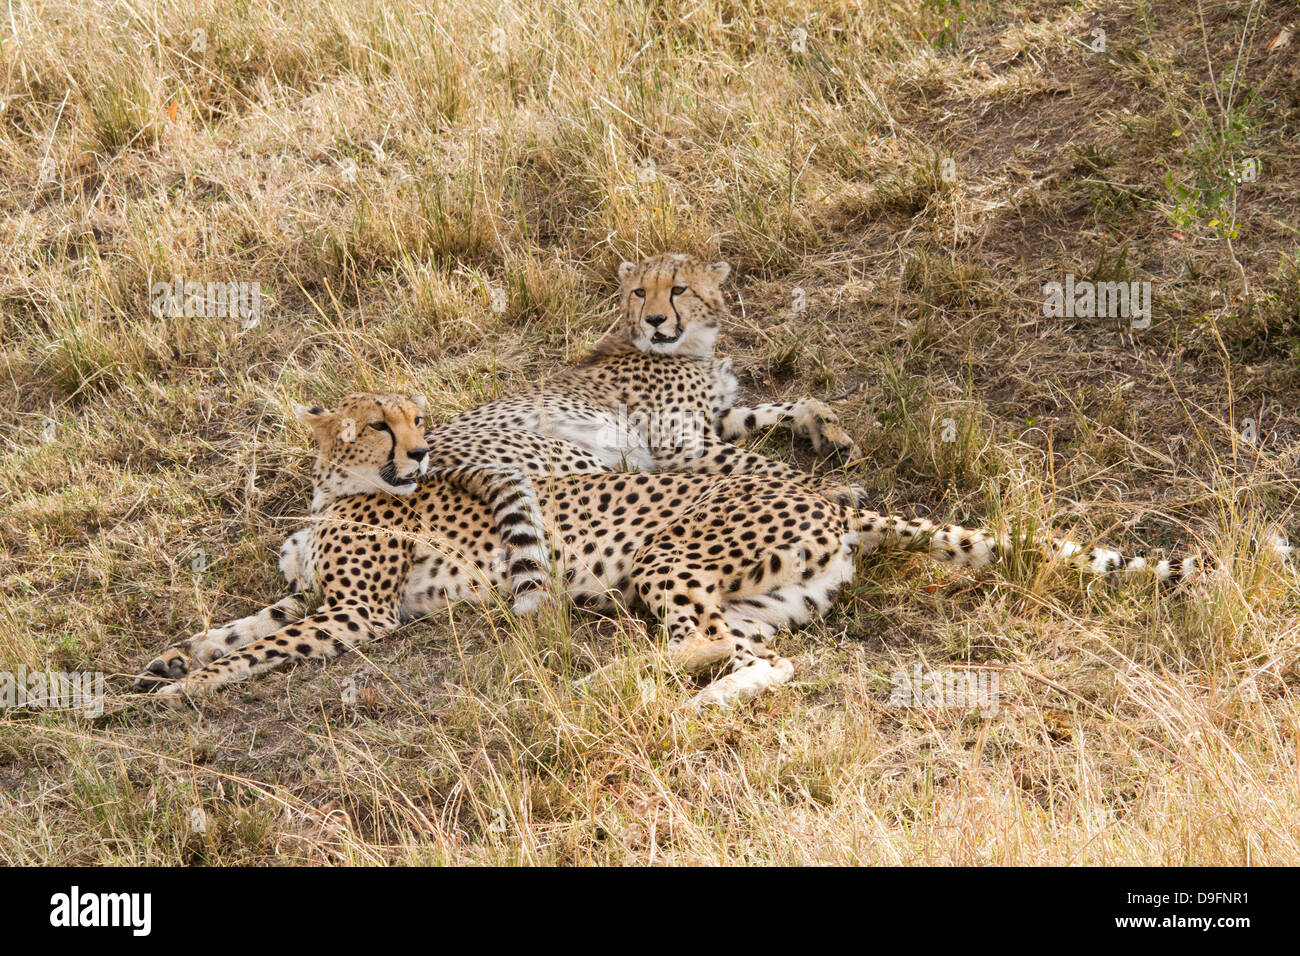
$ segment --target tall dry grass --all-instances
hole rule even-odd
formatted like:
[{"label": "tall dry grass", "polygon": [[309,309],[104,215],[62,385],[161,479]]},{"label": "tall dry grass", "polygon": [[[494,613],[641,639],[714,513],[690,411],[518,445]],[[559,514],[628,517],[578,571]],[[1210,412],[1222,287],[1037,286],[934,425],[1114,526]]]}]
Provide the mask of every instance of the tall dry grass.
[{"label": "tall dry grass", "polygon": [[[1025,531],[1048,526],[1088,541],[1204,547],[1225,563],[1222,577],[1174,593],[1085,582],[1027,553],[974,580],[907,558],[872,557],[829,619],[779,640],[799,666],[791,686],[733,712],[686,715],[678,677],[632,661],[649,638],[635,618],[568,612],[520,623],[499,609],[456,608],[327,667],[307,666],[235,689],[195,713],[8,711],[0,719],[0,860],[12,863],[1300,863],[1296,689],[1300,581],[1259,554],[1266,525],[1293,522],[1300,467],[1300,260],[1294,224],[1300,84],[1293,54],[1266,47],[1292,17],[1283,3],[1085,2],[569,4],[549,2],[54,2],[14,6],[0,25],[0,571],[0,667],[105,671],[115,696],[161,645],[278,595],[273,549],[305,510],[308,443],[287,409],[364,388],[418,388],[439,417],[505,392],[579,354],[610,324],[614,268],[621,259],[672,248],[729,258],[737,272],[726,344],[751,395],[836,397],[868,457],[853,475],[892,509]],[[1042,317],[1042,285],[1065,275],[1153,282],[1153,326]],[[174,278],[261,283],[267,305],[259,323],[153,314],[150,287]],[[996,710],[891,706],[898,672],[996,674]],[[784,434],[758,446],[810,466]],[[1254,183],[1234,175],[1246,158],[1260,163]],[[572,678],[612,663],[580,689]]]}]

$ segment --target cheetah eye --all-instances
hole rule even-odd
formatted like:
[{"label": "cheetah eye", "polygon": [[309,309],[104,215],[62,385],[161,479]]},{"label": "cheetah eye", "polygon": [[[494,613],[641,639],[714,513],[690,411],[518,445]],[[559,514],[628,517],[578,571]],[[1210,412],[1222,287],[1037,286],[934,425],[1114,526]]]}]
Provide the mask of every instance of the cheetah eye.
[{"label": "cheetah eye", "polygon": [[423,423],[423,419],[421,416],[417,416],[414,420],[414,427],[420,427]]},{"label": "cheetah eye", "polygon": [[385,421],[375,421],[369,423],[368,427],[377,431],[382,431],[387,427]]},{"label": "cheetah eye", "polygon": [[643,288],[639,288],[634,290],[634,295],[640,298],[645,298],[646,292]]},{"label": "cheetah eye", "polygon": [[678,286],[674,286],[671,291],[672,296],[678,296],[683,294],[687,291],[687,287]]}]

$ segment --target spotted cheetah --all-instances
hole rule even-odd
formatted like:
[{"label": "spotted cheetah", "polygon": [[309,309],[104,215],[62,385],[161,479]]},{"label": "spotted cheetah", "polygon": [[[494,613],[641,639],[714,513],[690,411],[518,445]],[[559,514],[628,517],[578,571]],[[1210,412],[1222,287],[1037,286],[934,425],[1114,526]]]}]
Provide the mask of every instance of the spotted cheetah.
[{"label": "spotted cheetah", "polygon": [[[287,539],[280,548],[279,567],[293,592],[255,614],[200,632],[169,647],[136,682],[135,689],[144,690],[160,680],[175,680],[185,675],[194,663],[202,664],[264,636],[305,615],[307,602],[320,583],[315,573],[317,537],[315,523],[339,497],[368,493],[404,496],[414,489],[417,477],[430,471],[431,463],[461,462],[437,468],[441,481],[480,501],[491,517],[491,539],[504,545],[493,550],[493,568],[511,581],[516,614],[534,609],[524,603],[539,592],[528,588],[550,573],[550,557],[534,486],[524,469],[498,462],[472,460],[473,449],[488,446],[498,458],[519,462],[533,473],[559,475],[606,472],[604,461],[568,441],[517,429],[488,429],[478,436],[479,445],[460,445],[461,435],[439,447],[441,428],[424,434],[424,397],[360,395],[346,397],[333,412],[318,406],[298,406],[297,417],[310,426],[319,445],[330,450],[329,456],[319,456],[313,470],[313,495],[309,515],[313,522]],[[400,471],[402,459],[417,466],[415,471]],[[386,446],[382,462],[371,460]],[[421,433],[420,442],[410,436]]]},{"label": "spotted cheetah", "polygon": [[[858,449],[828,404],[811,398],[750,406],[736,405],[738,383],[729,360],[715,357],[716,340],[727,310],[721,287],[731,272],[728,262],[707,263],[688,255],[666,254],[619,266],[619,321],[585,358],[546,381],[519,394],[480,405],[425,433],[426,466],[441,469],[459,487],[480,497],[494,515],[495,530],[509,547],[497,560],[508,569],[514,612],[527,615],[548,597],[549,554],[541,539],[541,522],[529,476],[595,473],[621,469],[690,471],[720,474],[757,474],[808,481],[802,470],[734,445],[758,429],[784,424],[818,451],[856,458]],[[292,592],[267,610],[199,633],[176,647],[216,648],[302,614],[304,595],[315,588],[310,531],[301,530],[280,547],[280,566]],[[833,495],[852,503],[861,493],[854,486],[826,486]],[[357,423],[341,408],[337,428],[345,436]],[[178,677],[186,665],[183,654],[174,654],[167,676]]]},{"label": "spotted cheetah", "polygon": [[[721,287],[731,272],[728,262],[706,263],[692,256],[670,253],[619,266],[619,322],[583,359],[550,378],[515,395],[485,403],[460,414],[426,435],[431,467],[454,468],[467,463],[489,466],[486,473],[474,469],[461,477],[496,513],[502,496],[515,497],[517,486],[505,478],[513,467],[532,477],[618,470],[667,470],[724,474],[759,474],[795,480],[810,480],[804,471],[733,444],[762,428],[782,424],[809,441],[816,453],[857,457],[857,447],[828,404],[812,398],[750,406],[736,405],[738,382],[729,360],[715,357],[716,340],[727,311]],[[540,548],[512,557],[511,589],[517,614],[536,609],[548,569]],[[526,490],[519,494],[519,509],[504,511],[497,530],[505,537],[510,524],[536,528],[539,520]],[[298,553],[303,537],[282,548],[283,565],[294,570],[310,566],[310,560]],[[832,493],[850,500],[861,493],[854,486],[838,485]],[[541,442],[524,438],[529,432],[543,437]],[[311,587],[300,575],[299,588]]]},{"label": "spotted cheetah", "polygon": [[670,253],[620,265],[619,322],[580,362],[524,392],[479,406],[452,418],[447,428],[509,427],[534,431],[569,440],[612,463],[624,460],[638,468],[770,475],[799,481],[805,477],[799,470],[734,446],[757,429],[783,423],[811,443],[815,452],[857,456],[856,446],[828,404],[811,398],[752,406],[737,405],[738,382],[729,359],[715,357],[716,340],[727,311],[721,288],[732,268],[724,261],[705,263],[692,256]]},{"label": "spotted cheetah", "polygon": [[[789,680],[794,666],[765,643],[779,629],[824,613],[854,572],[853,553],[888,545],[920,549],[946,564],[985,566],[1007,548],[1007,542],[983,532],[876,514],[825,495],[805,481],[766,476],[638,472],[565,475],[531,479],[557,576],[574,601],[605,605],[616,599],[645,607],[666,626],[668,660],[688,673],[716,666],[725,671],[692,699],[695,704],[725,704],[754,695]],[[423,401],[399,395],[354,395],[333,411],[318,407],[301,410],[320,447],[313,472],[314,500],[310,574],[320,587],[322,605],[297,621],[273,607],[262,613],[257,627],[166,654],[150,664],[137,687],[169,696],[198,694],[302,658],[332,658],[409,620],[461,601],[484,603],[510,582],[510,571],[496,558],[510,546],[496,536],[497,515],[449,470],[431,469],[421,421]],[[1135,570],[1146,562],[1095,549],[1074,563],[1092,571]],[[177,656],[186,662],[178,673],[171,665]],[[204,665],[190,672],[191,657]]]},{"label": "spotted cheetah", "polygon": [[[722,288],[732,269],[725,261],[706,263],[690,255],[670,253],[619,266],[619,322],[581,361],[523,392],[477,406],[457,416],[427,436],[433,466],[451,467],[470,462],[517,468],[532,476],[598,472],[622,469],[765,475],[793,480],[809,480],[803,471],[733,444],[761,428],[784,424],[820,453],[857,457],[856,446],[829,405],[813,398],[751,406],[736,405],[738,382],[729,360],[714,356],[721,323],[728,315]],[[513,560],[512,588],[517,613],[535,609],[547,569],[533,552]],[[505,513],[502,520],[535,528],[538,522],[525,492],[521,510]],[[497,479],[484,481],[488,503],[495,511],[504,485]],[[520,449],[523,432],[552,439],[531,450]],[[833,493],[851,500],[860,493],[855,487],[840,485]],[[290,553],[284,563],[298,567],[309,562]]]}]

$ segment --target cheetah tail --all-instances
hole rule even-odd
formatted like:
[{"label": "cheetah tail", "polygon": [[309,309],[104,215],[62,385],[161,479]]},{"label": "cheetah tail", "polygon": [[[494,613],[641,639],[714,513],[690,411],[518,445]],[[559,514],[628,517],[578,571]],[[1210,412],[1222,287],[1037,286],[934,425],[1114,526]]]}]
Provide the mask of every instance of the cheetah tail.
[{"label": "cheetah tail", "polygon": [[[1004,557],[1011,549],[1011,538],[951,524],[940,526],[924,519],[908,519],[866,511],[858,511],[858,544],[867,552],[880,547],[891,547],[906,550],[925,550],[935,560],[961,567],[984,567]],[[1141,555],[1127,555],[1115,550],[1098,546],[1088,548],[1067,539],[1051,537],[1049,548],[1051,558],[1065,561],[1068,565],[1085,573],[1134,575],[1145,572],[1162,582],[1172,583],[1201,576],[1205,571],[1199,556],[1154,558]],[[1279,531],[1272,530],[1266,543],[1270,554],[1279,561],[1285,561],[1294,550]]]},{"label": "cheetah tail", "polygon": [[550,596],[546,586],[550,576],[551,564],[545,529],[535,488],[530,478],[518,468],[493,462],[484,462],[449,468],[430,469],[485,502],[491,512],[494,524],[505,547],[506,572],[514,599],[512,608],[517,615],[535,612]]},{"label": "cheetah tail", "polygon": [[[1134,573],[1149,569],[1159,581],[1172,583],[1195,578],[1202,578],[1219,570],[1221,566],[1211,555],[1203,561],[1199,556],[1187,556],[1180,559],[1173,557],[1155,560],[1144,556],[1127,556],[1111,549],[1100,547],[1085,549],[1075,542],[1058,538],[1052,538],[1052,557],[1065,559],[1071,566],[1090,573]],[[1266,555],[1277,564],[1285,564],[1295,551],[1281,530],[1275,527],[1268,529],[1263,538],[1263,547]]]}]

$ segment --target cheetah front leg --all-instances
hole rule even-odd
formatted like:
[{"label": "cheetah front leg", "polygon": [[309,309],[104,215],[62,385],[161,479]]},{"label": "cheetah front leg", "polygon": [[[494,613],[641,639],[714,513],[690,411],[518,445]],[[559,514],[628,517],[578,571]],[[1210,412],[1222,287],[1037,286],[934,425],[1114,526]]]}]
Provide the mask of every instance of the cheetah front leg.
[{"label": "cheetah front leg", "polygon": [[329,659],[340,655],[360,644],[386,634],[396,627],[398,619],[394,610],[379,611],[356,600],[327,604],[298,622],[279,629],[269,636],[252,642],[241,649],[214,661],[174,682],[157,689],[155,693],[163,697],[197,696],[228,684],[245,680],[297,660],[308,659]]},{"label": "cheetah front leg", "polygon": [[132,692],[148,691],[160,684],[181,679],[197,665],[202,666],[250,643],[275,633],[291,621],[301,619],[306,609],[303,593],[294,593],[254,614],[196,634],[190,638],[171,645],[159,656],[149,663],[132,685]]},{"label": "cheetah front leg", "polygon": [[721,438],[730,442],[740,441],[758,429],[780,424],[787,425],[795,435],[808,440],[817,454],[824,454],[833,451],[846,460],[861,456],[855,442],[841,424],[837,413],[827,403],[811,398],[803,398],[794,402],[761,404],[754,406],[735,406],[722,415],[717,424],[717,430]]},{"label": "cheetah front leg", "polygon": [[306,611],[306,593],[314,589],[314,581],[312,573],[313,529],[309,527],[300,530],[285,540],[279,550],[279,567],[293,593],[256,613],[196,634],[187,639],[169,646],[161,655],[150,662],[132,685],[132,692],[147,691],[163,683],[180,679],[196,665],[201,666],[227,653],[273,633],[290,621],[300,619]]}]

